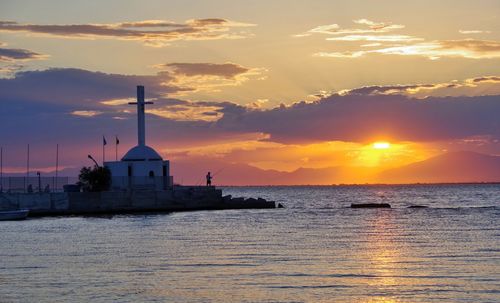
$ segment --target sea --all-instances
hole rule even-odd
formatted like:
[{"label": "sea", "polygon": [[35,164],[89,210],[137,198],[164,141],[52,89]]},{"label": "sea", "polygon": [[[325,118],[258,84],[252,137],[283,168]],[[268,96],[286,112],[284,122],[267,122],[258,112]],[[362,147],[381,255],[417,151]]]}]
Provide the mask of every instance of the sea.
[{"label": "sea", "polygon": [[[0,222],[0,302],[297,302],[500,302],[500,184],[468,184],[462,185],[449,185],[250,187],[224,187],[224,194],[270,199],[285,205],[282,209],[204,211],[86,217],[52,217]],[[392,209],[350,209],[351,203],[370,203],[391,203]],[[415,205],[421,205],[429,208],[407,208]]]}]

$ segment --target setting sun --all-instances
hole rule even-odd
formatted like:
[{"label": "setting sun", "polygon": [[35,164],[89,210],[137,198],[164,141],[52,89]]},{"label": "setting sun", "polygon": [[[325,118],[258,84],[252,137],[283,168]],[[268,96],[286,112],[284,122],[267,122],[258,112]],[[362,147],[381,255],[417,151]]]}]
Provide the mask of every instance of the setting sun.
[{"label": "setting sun", "polygon": [[373,148],[376,149],[386,149],[390,148],[391,144],[388,142],[376,142],[373,144]]}]

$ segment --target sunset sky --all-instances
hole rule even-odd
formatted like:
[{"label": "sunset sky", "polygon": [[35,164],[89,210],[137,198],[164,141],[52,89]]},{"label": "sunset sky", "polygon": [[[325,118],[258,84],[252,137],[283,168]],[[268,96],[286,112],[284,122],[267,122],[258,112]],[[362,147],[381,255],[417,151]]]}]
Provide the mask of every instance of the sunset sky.
[{"label": "sunset sky", "polygon": [[[320,184],[377,182],[377,174],[452,152],[469,151],[500,157],[500,1],[458,1],[289,1],[12,1],[0,0],[0,143],[4,151],[3,162],[4,172],[23,172],[26,168],[26,145],[31,144],[31,168],[49,173],[55,169],[55,144],[60,146],[60,167],[69,174],[88,164],[87,153],[101,160],[102,136],[107,138],[106,158],[114,159],[114,137],[118,135],[120,156],[136,143],[135,107],[126,104],[135,99],[136,85],[145,85],[147,99],[154,102],[147,110],[147,143],[172,162],[172,170],[177,182],[194,183],[208,170],[219,173],[218,180],[225,184]],[[480,176],[468,181],[485,181]],[[305,182],[312,171],[315,177]]]}]

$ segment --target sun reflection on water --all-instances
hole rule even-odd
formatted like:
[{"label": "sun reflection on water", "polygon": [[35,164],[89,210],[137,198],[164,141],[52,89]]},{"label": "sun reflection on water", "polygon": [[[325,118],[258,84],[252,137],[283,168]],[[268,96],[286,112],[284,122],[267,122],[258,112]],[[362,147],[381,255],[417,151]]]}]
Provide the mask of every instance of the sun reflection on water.
[{"label": "sun reflection on water", "polygon": [[[371,231],[366,233],[367,238],[366,247],[367,256],[370,262],[371,269],[376,278],[368,280],[369,285],[374,287],[379,291],[384,291],[387,289],[393,289],[398,287],[400,281],[395,277],[399,276],[398,269],[396,264],[400,264],[400,248],[396,242],[398,230],[393,221],[394,219],[390,211],[381,210],[373,218],[371,222]],[[370,302],[397,302],[390,298],[381,298]]]}]

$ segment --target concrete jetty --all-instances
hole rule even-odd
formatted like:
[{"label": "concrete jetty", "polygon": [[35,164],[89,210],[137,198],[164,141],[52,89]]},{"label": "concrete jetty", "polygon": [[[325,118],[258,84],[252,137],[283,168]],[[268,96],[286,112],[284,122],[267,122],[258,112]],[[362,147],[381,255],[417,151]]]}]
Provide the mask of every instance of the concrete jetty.
[{"label": "concrete jetty", "polygon": [[128,213],[153,212],[162,212],[204,210],[276,208],[276,202],[257,199],[233,198],[229,196],[222,196],[222,190],[214,187],[188,186],[177,186],[170,190],[153,191],[149,190],[86,192],[40,193],[0,193],[0,210],[25,209],[30,209],[29,216],[49,216]]}]

